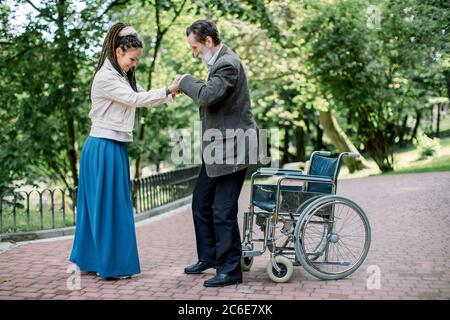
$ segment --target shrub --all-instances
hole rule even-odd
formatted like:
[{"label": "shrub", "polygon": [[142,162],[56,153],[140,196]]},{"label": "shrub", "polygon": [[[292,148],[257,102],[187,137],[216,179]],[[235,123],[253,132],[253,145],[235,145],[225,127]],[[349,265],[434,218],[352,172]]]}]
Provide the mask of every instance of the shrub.
[{"label": "shrub", "polygon": [[419,152],[419,159],[425,159],[432,156],[436,155],[440,147],[440,143],[438,138],[431,138],[422,132],[420,133],[419,133],[416,139],[415,143]]}]

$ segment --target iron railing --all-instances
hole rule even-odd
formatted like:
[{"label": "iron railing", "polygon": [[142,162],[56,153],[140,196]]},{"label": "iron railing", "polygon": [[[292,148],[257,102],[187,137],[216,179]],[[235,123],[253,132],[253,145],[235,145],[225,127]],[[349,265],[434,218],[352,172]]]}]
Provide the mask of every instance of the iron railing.
[{"label": "iron railing", "polygon": [[[43,230],[68,227],[76,225],[76,205],[77,189],[46,188],[42,190],[16,191],[10,194],[0,195],[0,234]],[[192,193],[200,168],[197,166],[164,173],[155,174],[145,178],[133,180],[131,193],[134,214],[138,214],[188,196]]]},{"label": "iron railing", "polygon": [[200,167],[197,166],[153,175],[140,179],[136,179],[132,181],[132,197],[134,210],[136,214],[141,213],[174,201],[186,197],[192,193],[198,176]]}]

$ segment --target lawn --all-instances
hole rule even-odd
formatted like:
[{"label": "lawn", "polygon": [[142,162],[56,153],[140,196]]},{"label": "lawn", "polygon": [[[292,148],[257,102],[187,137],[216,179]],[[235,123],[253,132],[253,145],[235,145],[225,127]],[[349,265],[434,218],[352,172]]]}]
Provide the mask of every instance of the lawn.
[{"label": "lawn", "polygon": [[419,152],[415,146],[403,151],[398,151],[395,155],[395,168],[394,172],[389,174],[409,173],[413,173],[437,171],[446,171],[450,170],[450,137],[440,139],[440,147],[436,155],[429,157],[425,159],[421,159]]},{"label": "lawn", "polygon": [[[421,172],[446,171],[450,171],[450,137],[440,139],[440,148],[438,152],[435,156],[424,159],[420,159],[420,154],[415,145],[404,149],[399,149],[394,152],[394,171],[386,174],[420,173]],[[340,178],[354,178],[381,174],[381,172],[376,165],[371,159],[369,159],[370,168],[354,173],[350,174],[347,168],[343,167]]]}]

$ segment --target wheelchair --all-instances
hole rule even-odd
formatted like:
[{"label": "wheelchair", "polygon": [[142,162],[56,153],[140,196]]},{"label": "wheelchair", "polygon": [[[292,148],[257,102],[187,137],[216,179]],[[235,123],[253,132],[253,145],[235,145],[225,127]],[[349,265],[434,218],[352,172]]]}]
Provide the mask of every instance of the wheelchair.
[{"label": "wheelchair", "polygon": [[[267,168],[259,168],[251,177],[250,203],[248,211],[244,212],[241,265],[242,271],[250,271],[254,257],[262,255],[267,249],[271,255],[266,269],[270,279],[279,283],[287,282],[292,278],[294,266],[302,266],[308,273],[321,280],[333,280],[342,279],[350,275],[360,267],[369,252],[371,237],[371,231],[368,219],[363,210],[352,200],[335,194],[341,162],[344,157],[357,158],[360,154],[348,152],[333,155],[327,151],[314,151],[310,158],[308,171]],[[255,183],[256,178],[270,178],[277,183]]]}]

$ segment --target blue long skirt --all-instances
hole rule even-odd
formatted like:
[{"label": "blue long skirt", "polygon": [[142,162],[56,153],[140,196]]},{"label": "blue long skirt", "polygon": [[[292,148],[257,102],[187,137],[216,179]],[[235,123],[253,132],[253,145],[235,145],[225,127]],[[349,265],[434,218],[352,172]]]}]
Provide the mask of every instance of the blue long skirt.
[{"label": "blue long skirt", "polygon": [[127,144],[122,142],[89,136],[83,146],[80,162],[77,209],[76,230],[70,260],[78,266],[81,271],[97,272],[102,277],[114,277],[138,274],[140,269],[130,191],[130,177]]}]

